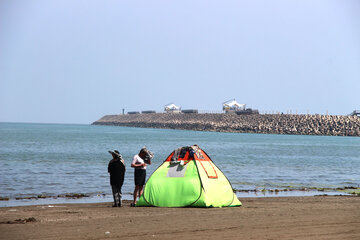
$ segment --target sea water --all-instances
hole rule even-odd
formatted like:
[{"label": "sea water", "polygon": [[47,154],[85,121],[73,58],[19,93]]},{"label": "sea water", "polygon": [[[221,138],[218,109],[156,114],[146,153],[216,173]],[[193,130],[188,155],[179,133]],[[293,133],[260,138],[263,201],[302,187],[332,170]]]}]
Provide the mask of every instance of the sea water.
[{"label": "sea water", "polygon": [[[279,135],[228,133],[157,129],[151,129],[109,126],[57,124],[0,123],[0,197],[11,199],[7,201],[0,201],[0,206],[77,202],[90,202],[113,201],[107,168],[111,156],[107,150],[119,150],[125,160],[126,172],[123,190],[124,199],[132,199],[133,184],[133,170],[130,166],[133,157],[143,146],[147,146],[155,155],[153,162],[147,169],[147,178],[162,163],[173,150],[181,146],[198,145],[206,152],[229,179],[234,189],[242,190],[326,188],[360,187],[360,138],[354,137]],[[90,196],[82,199],[55,198],[65,194],[84,194]],[[52,198],[34,200],[26,198],[39,196],[52,196]],[[307,195],[307,192],[297,192],[301,195]],[[265,191],[256,191],[261,195]]]}]

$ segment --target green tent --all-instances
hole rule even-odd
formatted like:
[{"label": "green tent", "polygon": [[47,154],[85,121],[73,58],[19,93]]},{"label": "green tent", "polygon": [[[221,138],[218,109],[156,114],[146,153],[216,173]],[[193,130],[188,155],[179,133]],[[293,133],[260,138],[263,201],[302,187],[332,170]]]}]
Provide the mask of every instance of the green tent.
[{"label": "green tent", "polygon": [[181,207],[217,207],[240,206],[242,205],[234,193],[231,185],[229,181],[225,176],[216,166],[205,152],[196,145],[189,147],[185,147],[179,148],[172,152],[168,157],[149,178],[145,186],[143,194],[135,206]]}]

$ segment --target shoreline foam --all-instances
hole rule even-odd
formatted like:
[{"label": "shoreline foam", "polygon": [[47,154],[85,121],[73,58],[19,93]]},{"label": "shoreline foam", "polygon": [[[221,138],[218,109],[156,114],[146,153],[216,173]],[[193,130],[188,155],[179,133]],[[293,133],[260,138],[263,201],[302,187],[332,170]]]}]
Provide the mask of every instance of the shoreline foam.
[{"label": "shoreline foam", "polygon": [[[238,198],[267,197],[295,197],[318,196],[360,196],[360,188],[352,187],[346,187],[342,188],[304,188],[298,189],[294,188],[276,189],[272,188],[250,189],[233,189]],[[0,197],[0,208],[5,207],[37,205],[50,204],[66,204],[73,203],[77,204],[94,203],[99,203],[112,201],[112,195],[101,194],[93,195],[78,193],[71,197],[66,197],[65,195],[49,196],[42,195],[41,197],[15,197],[17,198]],[[123,200],[131,200],[133,197],[131,193],[123,193]]]}]

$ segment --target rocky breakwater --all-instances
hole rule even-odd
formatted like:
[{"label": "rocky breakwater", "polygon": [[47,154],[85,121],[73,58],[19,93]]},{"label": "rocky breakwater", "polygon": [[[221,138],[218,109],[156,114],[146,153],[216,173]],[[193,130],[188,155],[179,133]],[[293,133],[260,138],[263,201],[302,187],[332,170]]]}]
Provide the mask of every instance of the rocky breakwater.
[{"label": "rocky breakwater", "polygon": [[149,114],[106,115],[92,124],[97,125],[106,125],[151,128],[178,129],[186,130],[207,131],[229,132],[252,133],[283,134],[306,135],[321,135],[344,136],[360,136],[360,117],[352,116],[316,115],[295,115],[287,114],[279,115],[271,114],[261,115],[263,114],[249,115],[221,114],[186,114],[153,113]]}]

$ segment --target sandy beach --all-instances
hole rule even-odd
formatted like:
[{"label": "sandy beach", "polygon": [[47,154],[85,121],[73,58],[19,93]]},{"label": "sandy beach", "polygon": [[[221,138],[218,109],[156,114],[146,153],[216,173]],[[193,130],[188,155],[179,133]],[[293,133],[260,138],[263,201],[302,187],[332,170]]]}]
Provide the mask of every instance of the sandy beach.
[{"label": "sandy beach", "polygon": [[0,239],[177,239],[299,239],[360,239],[360,198],[353,196],[313,196],[311,197],[280,197],[258,198],[242,198],[243,207],[234,208],[169,208],[141,207],[131,208],[128,201],[124,202],[124,208],[111,208],[112,203],[40,205],[30,206],[0,208]]}]

